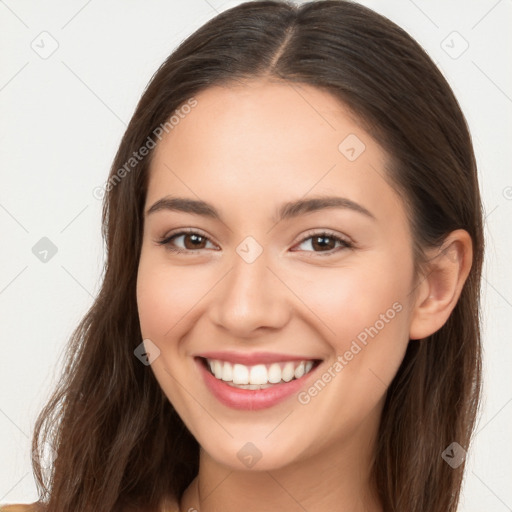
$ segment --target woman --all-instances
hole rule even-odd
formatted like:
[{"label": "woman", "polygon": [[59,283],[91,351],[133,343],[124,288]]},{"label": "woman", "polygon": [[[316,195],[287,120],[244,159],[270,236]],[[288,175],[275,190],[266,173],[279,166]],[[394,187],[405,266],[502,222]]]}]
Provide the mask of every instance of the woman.
[{"label": "woman", "polygon": [[[216,16],[183,42],[158,70],[141,99],[120,146],[107,183],[103,222],[107,249],[106,273],[99,296],[73,336],[67,369],[56,392],[38,418],[34,438],[34,471],[40,491],[39,509],[52,511],[201,510],[302,510],[455,512],[480,395],[479,289],[483,250],[482,216],[474,154],[464,117],[448,84],[420,46],[391,21],[353,2],[327,0],[298,6],[281,2],[247,2]],[[57,455],[49,475],[44,475],[37,455],[46,439]]]}]

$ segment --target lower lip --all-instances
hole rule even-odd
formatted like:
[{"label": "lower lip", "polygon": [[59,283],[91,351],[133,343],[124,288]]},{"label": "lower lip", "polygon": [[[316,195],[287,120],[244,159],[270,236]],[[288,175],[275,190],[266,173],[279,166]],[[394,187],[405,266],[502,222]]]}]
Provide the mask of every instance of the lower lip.
[{"label": "lower lip", "polygon": [[257,390],[250,390],[237,388],[229,385],[225,382],[216,378],[206,368],[202,360],[196,358],[196,364],[198,364],[200,371],[207,386],[214,396],[223,404],[234,409],[247,410],[259,410],[271,407],[283,401],[292,395],[298,393],[304,386],[306,380],[316,371],[317,367],[315,367],[308,373],[302,377],[286,383],[276,384],[268,388]]}]

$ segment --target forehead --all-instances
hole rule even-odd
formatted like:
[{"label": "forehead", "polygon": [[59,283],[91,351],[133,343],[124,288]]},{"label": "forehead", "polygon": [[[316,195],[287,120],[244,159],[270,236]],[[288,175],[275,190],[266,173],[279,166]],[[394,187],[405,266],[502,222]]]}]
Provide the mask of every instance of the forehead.
[{"label": "forehead", "polygon": [[[329,147],[337,157],[339,143],[344,135],[357,131],[362,138],[367,138],[358,124],[357,117],[351,113],[347,107],[326,91],[305,84],[259,80],[253,80],[241,84],[237,82],[224,86],[214,86],[203,91],[195,97],[197,104],[188,114],[180,116],[179,125],[173,127],[166,140],[175,139],[175,143],[187,143],[201,147],[201,151],[214,150],[218,154],[228,152],[230,159],[237,158],[244,160],[257,154],[258,159],[272,159],[280,157],[288,149],[288,158],[321,147]],[[164,140],[160,147],[167,145]]]},{"label": "forehead", "polygon": [[[259,206],[273,208],[274,204],[311,194],[330,195],[337,193],[363,204],[380,215],[404,214],[401,200],[387,178],[386,164],[388,159],[384,150],[366,133],[357,119],[346,106],[329,93],[308,85],[283,82],[253,81],[242,84],[210,87],[196,96],[197,105],[179,120],[157,145],[151,166],[147,202],[155,201],[166,194],[197,196],[214,203],[220,200],[247,209],[248,200],[253,207]],[[258,200],[264,195],[265,201]]]}]

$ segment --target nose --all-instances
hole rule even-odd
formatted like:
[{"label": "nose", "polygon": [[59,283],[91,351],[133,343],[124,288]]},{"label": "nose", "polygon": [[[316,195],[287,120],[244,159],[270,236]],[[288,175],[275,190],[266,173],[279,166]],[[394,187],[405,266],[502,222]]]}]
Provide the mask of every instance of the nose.
[{"label": "nose", "polygon": [[231,336],[239,338],[249,338],[261,333],[261,329],[280,329],[287,324],[291,316],[292,306],[290,299],[290,293],[278,276],[278,272],[271,269],[269,259],[265,251],[252,263],[247,262],[235,253],[232,268],[216,288],[216,292],[210,305],[210,320],[218,327],[228,332]]}]

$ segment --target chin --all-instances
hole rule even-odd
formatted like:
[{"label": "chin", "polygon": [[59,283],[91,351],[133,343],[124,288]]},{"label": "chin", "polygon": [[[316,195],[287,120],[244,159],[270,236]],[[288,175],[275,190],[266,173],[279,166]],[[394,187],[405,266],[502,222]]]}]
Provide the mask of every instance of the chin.
[{"label": "chin", "polygon": [[269,471],[283,468],[297,462],[305,452],[299,448],[296,439],[283,430],[280,435],[275,435],[274,439],[270,439],[274,434],[267,435],[272,430],[266,430],[265,433],[253,434],[249,431],[246,436],[237,436],[226,441],[222,444],[208,437],[206,443],[200,443],[207,456],[233,471]]}]

